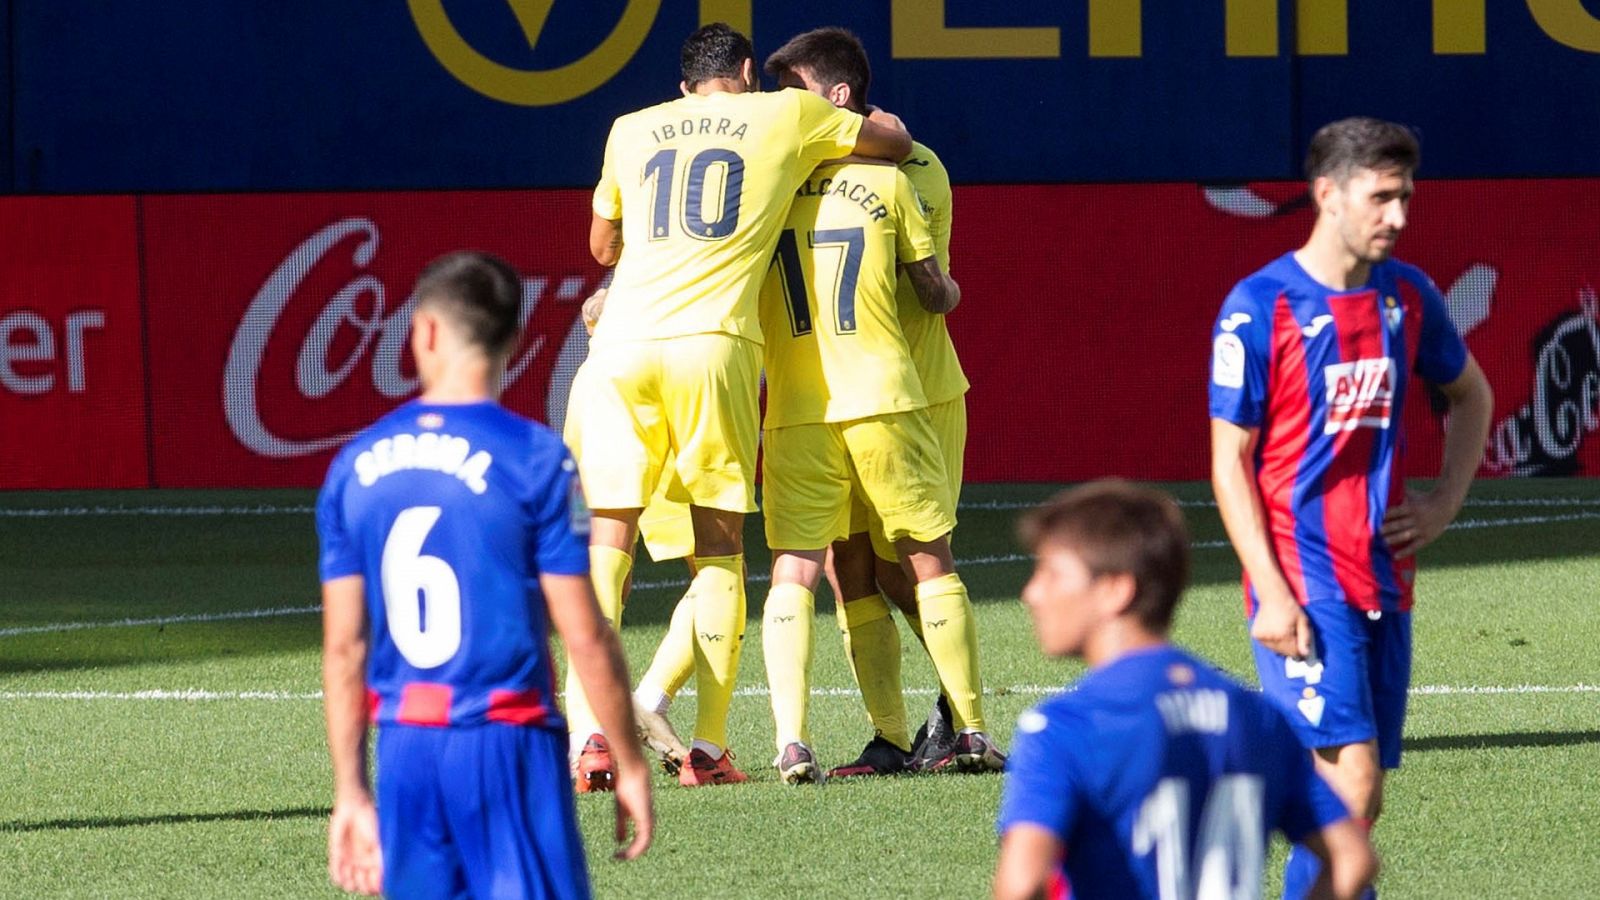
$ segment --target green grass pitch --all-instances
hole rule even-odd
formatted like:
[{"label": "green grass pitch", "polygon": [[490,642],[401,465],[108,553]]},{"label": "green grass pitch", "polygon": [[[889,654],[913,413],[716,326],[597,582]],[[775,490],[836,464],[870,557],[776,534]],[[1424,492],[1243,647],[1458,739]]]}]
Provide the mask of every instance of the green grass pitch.
[{"label": "green grass pitch", "polygon": [[[0,493],[0,896],[309,897],[334,895],[324,876],[325,820],[330,793],[320,714],[315,538],[305,492]],[[1379,886],[1390,897],[1600,896],[1600,481],[1481,482],[1456,528],[1423,554],[1416,620],[1416,662],[1404,768],[1391,780],[1377,842],[1386,866]],[[645,859],[626,865],[609,860],[610,800],[586,795],[579,804],[596,891],[601,897],[973,897],[985,894],[997,847],[992,824],[1002,780],[992,776],[929,776],[792,788],[777,783],[758,629],[764,583],[755,583],[731,739],[753,784],[689,792],[657,776],[657,842]],[[1030,569],[1011,537],[1017,509],[1050,495],[1048,485],[969,486],[956,545],[978,612],[990,729],[1007,746],[1017,714],[1078,673],[1077,666],[1041,659],[1016,596]],[[1179,485],[1196,543],[1195,582],[1177,622],[1178,639],[1249,679],[1250,667],[1234,560],[1203,485]],[[870,735],[841,652],[826,590],[819,598],[815,687],[813,730],[822,763],[847,762]],[[629,607],[621,630],[632,669],[641,672],[666,623],[683,569],[645,563]],[[920,647],[903,631],[910,713],[919,717],[932,700],[933,676]],[[758,523],[751,522],[751,572],[767,566]],[[671,714],[682,729],[692,721],[693,697],[682,697]]]}]

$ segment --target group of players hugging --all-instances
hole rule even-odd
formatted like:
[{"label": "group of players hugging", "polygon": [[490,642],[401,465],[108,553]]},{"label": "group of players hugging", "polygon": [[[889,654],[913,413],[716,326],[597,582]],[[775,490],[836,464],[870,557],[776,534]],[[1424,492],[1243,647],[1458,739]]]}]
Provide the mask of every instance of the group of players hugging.
[{"label": "group of players hugging", "polygon": [[[1171,497],[1114,480],[1072,488],[1022,518],[1020,535],[1037,559],[1021,597],[1044,653],[1086,661],[1085,678],[1021,716],[1009,761],[985,726],[975,613],[951,551],[966,441],[965,379],[944,321],[961,297],[949,274],[952,194],[945,166],[893,116],[867,104],[871,67],[858,39],[836,27],[801,33],[764,61],[779,90],[763,92],[750,40],[720,23],[697,30],[682,46],[682,97],[616,119],[594,195],[590,250],[612,277],[583,307],[591,351],[574,378],[563,440],[497,404],[507,357],[518,339],[519,276],[495,257],[463,251],[435,261],[417,282],[411,339],[423,392],[353,439],[332,463],[317,508],[324,604],[324,683],[335,784],[329,874],[344,889],[395,896],[588,896],[572,792],[614,791],[620,858],[644,853],[654,828],[648,768],[637,734],[686,787],[744,782],[726,735],[747,616],[743,518],[754,511],[758,437],[772,578],[760,620],[780,779],[788,784],[919,771],[1005,772],[995,896],[1180,897],[1258,896],[1267,837],[1275,830],[1293,840],[1285,896],[1361,896],[1377,871],[1368,833],[1380,807],[1383,770],[1397,767],[1410,664],[1413,558],[1460,510],[1486,435],[1492,398],[1431,281],[1389,255],[1404,224],[1420,151],[1407,128],[1373,119],[1344,119],[1317,132],[1306,161],[1318,218],[1307,243],[1240,282],[1224,302],[1213,335],[1210,399],[1214,485],[1222,518],[1241,561],[1261,691],[1248,690],[1167,641],[1189,568],[1187,530]],[[808,725],[815,591],[825,575],[873,734],[856,760],[825,771],[813,752]],[[692,577],[650,666],[632,694],[617,635],[640,537],[655,560],[684,558]],[[1443,474],[1430,493],[1407,494],[1401,475],[1400,416],[1417,374],[1449,403]],[[903,697],[897,607],[926,650],[941,684],[936,706],[913,736]],[[692,677],[697,716],[686,746],[664,714]],[[568,650],[565,703],[558,705],[547,636],[553,627]],[[368,722],[378,724],[376,798],[366,768]]]}]

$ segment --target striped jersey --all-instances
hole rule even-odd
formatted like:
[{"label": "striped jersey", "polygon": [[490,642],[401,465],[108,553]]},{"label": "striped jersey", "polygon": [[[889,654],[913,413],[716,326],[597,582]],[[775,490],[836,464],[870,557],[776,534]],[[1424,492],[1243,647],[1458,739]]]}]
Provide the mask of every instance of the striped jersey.
[{"label": "striped jersey", "polygon": [[[1256,475],[1276,559],[1299,602],[1341,601],[1364,611],[1411,609],[1415,558],[1396,559],[1380,532],[1389,505],[1404,500],[1402,419],[1405,400],[1415,389],[1412,374],[1439,385],[1454,381],[1464,369],[1468,352],[1448,316],[1445,301],[1430,279],[1415,267],[1393,260],[1374,265],[1366,286],[1348,291],[1331,290],[1314,280],[1289,253],[1239,283],[1224,301],[1213,330],[1209,409],[1211,417],[1261,430],[1255,454]],[[1246,577],[1246,606],[1253,612],[1255,597]]]},{"label": "striped jersey", "polygon": [[588,575],[588,514],[570,455],[554,433],[491,402],[451,405],[410,402],[355,437],[333,460],[316,507],[322,581],[358,574],[364,577],[369,639],[367,682],[376,723],[467,727],[491,722],[565,729],[558,707],[548,638],[550,618],[537,580],[541,574]]}]

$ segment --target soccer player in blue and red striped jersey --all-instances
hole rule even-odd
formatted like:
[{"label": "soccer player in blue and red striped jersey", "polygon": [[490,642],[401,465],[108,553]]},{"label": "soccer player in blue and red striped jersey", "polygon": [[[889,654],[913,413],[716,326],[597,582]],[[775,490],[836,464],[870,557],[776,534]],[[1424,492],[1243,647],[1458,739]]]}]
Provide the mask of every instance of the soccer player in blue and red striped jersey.
[{"label": "soccer player in blue and red striped jersey", "polygon": [[1278,706],[1167,641],[1189,568],[1188,536],[1176,503],[1156,490],[1103,481],[1069,490],[1024,518],[1021,535],[1036,555],[1035,570],[1021,596],[1045,654],[1081,658],[1091,669],[1071,690],[1055,695],[1019,717],[999,815],[1001,845],[994,886],[996,898],[1051,897],[1127,898],[1259,897],[1267,839],[1274,831],[1305,842],[1329,864],[1318,893],[1353,898],[1370,882],[1376,863],[1365,835],[1320,775]]},{"label": "soccer player in blue and red striped jersey", "polygon": [[[1420,152],[1414,136],[1403,125],[1354,117],[1325,126],[1313,137],[1305,165],[1318,215],[1308,243],[1241,281],[1225,299],[1214,329],[1210,389],[1214,488],[1226,529],[1244,568],[1247,612],[1262,689],[1281,703],[1328,780],[1368,828],[1381,809],[1383,770],[1398,767],[1411,661],[1411,612],[1416,552],[1441,534],[1460,509],[1481,458],[1493,405],[1489,385],[1448,318],[1445,302],[1430,278],[1414,267],[1389,258],[1406,219]],[[1403,414],[1407,399],[1425,389],[1418,379],[1436,386],[1449,405],[1442,472],[1431,492],[1408,492],[1403,479]],[[1315,876],[1316,862],[1298,849],[1290,857],[1284,896],[1300,896]]]},{"label": "soccer player in blue and red striped jersey", "polygon": [[[601,614],[589,583],[588,515],[574,464],[558,436],[496,403],[508,356],[516,343],[522,283],[510,265],[482,254],[458,253],[437,260],[418,282],[410,339],[423,392],[355,437],[333,460],[317,505],[324,612],[324,689],[336,794],[329,835],[330,875],[342,888],[392,896],[587,897],[589,888],[566,762],[566,726],[559,709],[548,640],[551,625],[560,633],[599,722],[612,734],[634,734],[626,671],[617,637]],[[619,842],[631,818],[635,837],[618,855],[633,858],[649,845],[652,823],[648,772],[636,743],[620,740],[613,748]],[[369,718],[378,725],[376,808],[368,785],[365,745]]]}]

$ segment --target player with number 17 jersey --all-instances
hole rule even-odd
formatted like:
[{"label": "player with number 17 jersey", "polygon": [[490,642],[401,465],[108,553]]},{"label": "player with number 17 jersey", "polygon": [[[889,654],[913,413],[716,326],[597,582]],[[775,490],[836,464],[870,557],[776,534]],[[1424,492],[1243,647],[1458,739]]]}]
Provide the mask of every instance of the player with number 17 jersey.
[{"label": "player with number 17 jersey", "polygon": [[323,581],[366,573],[382,573],[365,581],[371,640],[367,678],[376,723],[465,727],[501,722],[564,732],[565,724],[557,705],[548,639],[550,623],[537,580],[541,574],[587,575],[588,515],[570,456],[555,434],[490,402],[442,406],[413,401],[392,412],[352,440],[331,465],[317,508]]},{"label": "player with number 17 jersey", "polygon": [[1019,717],[999,818],[1000,833],[1022,823],[1041,826],[1054,834],[1066,851],[1055,896],[1098,897],[1258,897],[1269,834],[1278,830],[1294,841],[1349,816],[1343,804],[1320,777],[1282,713],[1265,698],[1216,671],[1209,664],[1173,646],[1167,645],[1128,654],[1088,673],[1072,691],[1057,695]]}]

